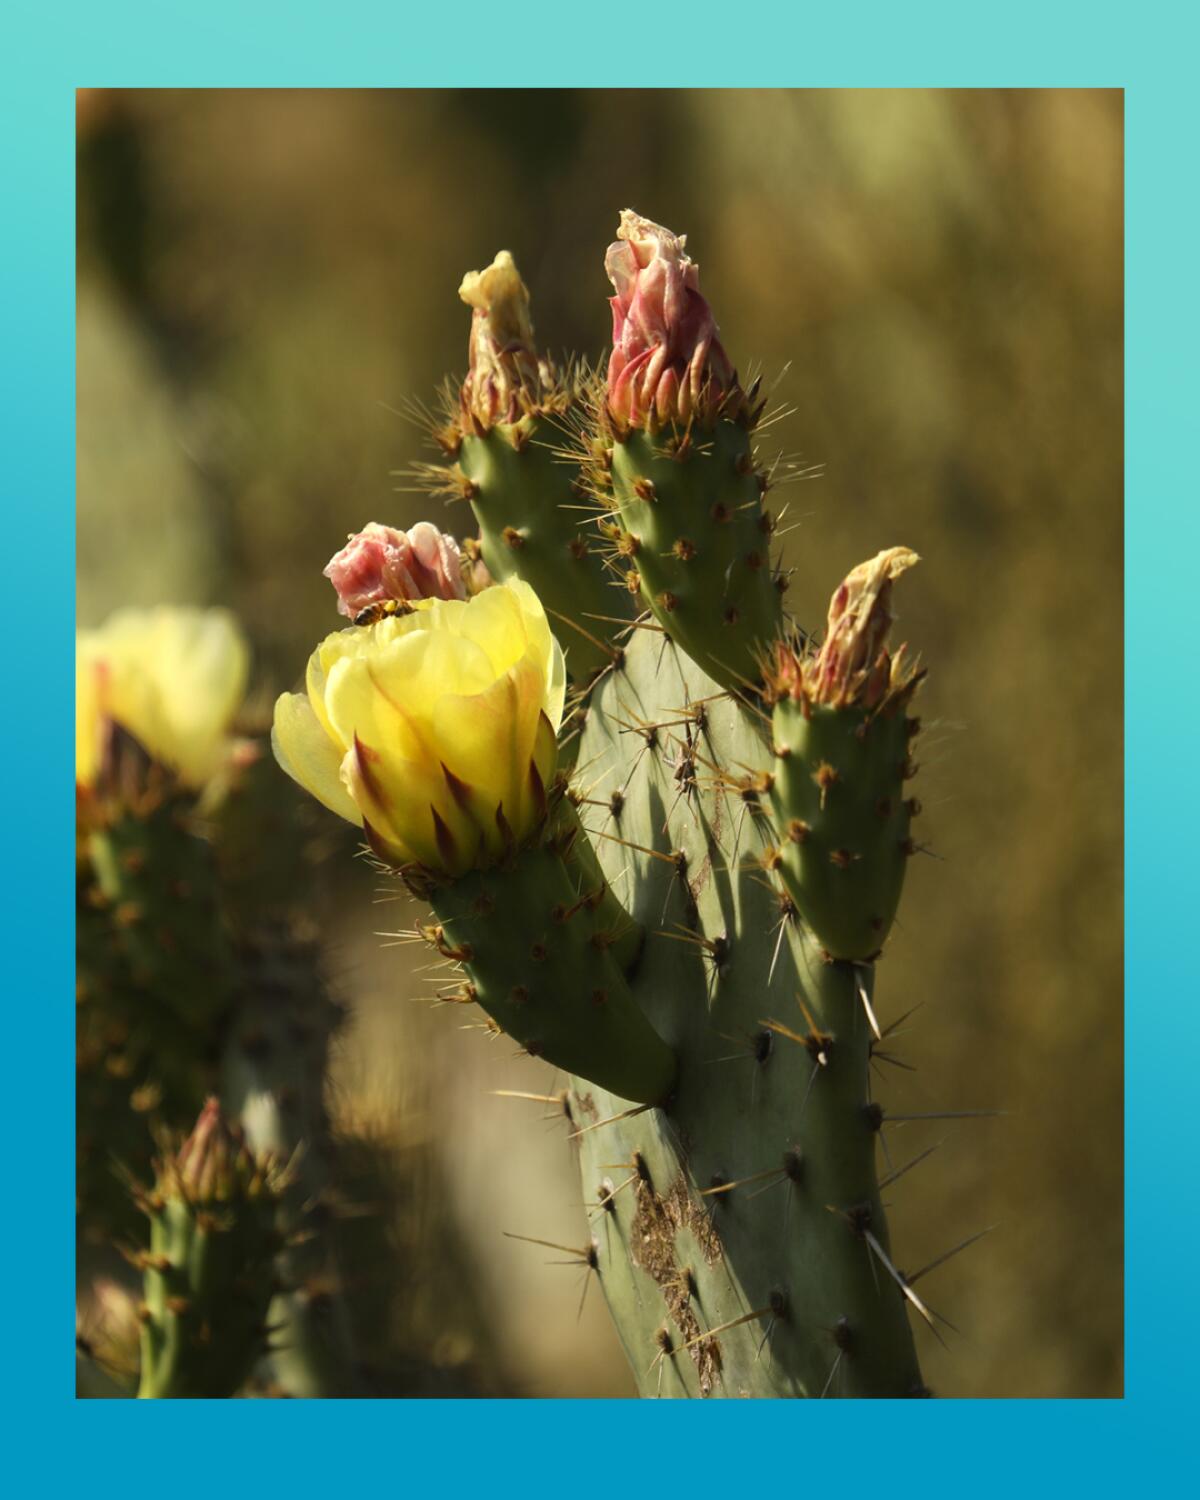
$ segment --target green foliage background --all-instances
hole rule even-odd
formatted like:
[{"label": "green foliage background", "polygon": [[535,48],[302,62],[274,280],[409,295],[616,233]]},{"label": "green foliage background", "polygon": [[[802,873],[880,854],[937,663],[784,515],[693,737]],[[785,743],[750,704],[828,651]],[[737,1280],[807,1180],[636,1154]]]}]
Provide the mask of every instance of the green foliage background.
[{"label": "green foliage background", "polygon": [[[196,601],[232,604],[254,638],[259,709],[296,680],[316,639],[339,624],[321,568],[346,534],[371,519],[407,525],[431,511],[396,472],[420,454],[421,435],[400,413],[465,361],[466,312],[455,296],[460,275],[510,247],[531,289],[541,340],[599,356],[609,335],[603,253],[625,205],[687,233],[727,347],[743,371],[761,369],[789,414],[768,434],[811,475],[786,490],[791,608],[818,627],[830,592],[851,565],[888,544],[912,545],[925,562],[901,587],[902,631],[930,664],[919,792],[934,856],[916,862],[882,979],[891,1016],[921,1002],[903,1041],[917,1072],[889,1074],[882,1097],[894,1111],[1001,1107],[1005,1118],[892,1129],[897,1162],[945,1134],[946,1146],[893,1190],[893,1241],[910,1270],[993,1220],[997,1230],[931,1280],[930,1296],[964,1334],[922,1349],[928,1380],[943,1395],[1117,1396],[1122,1388],[1122,96],[1117,92],[548,92],[86,92],[79,104],[78,468],[79,621],[92,624],[120,602]],[[483,1368],[485,1385],[512,1394],[625,1395],[630,1379],[595,1290],[575,1321],[581,1284],[502,1231],[582,1244],[585,1217],[562,1128],[490,1088],[547,1089],[546,1070],[410,998],[431,989],[407,947],[385,947],[376,933],[412,924],[404,901],[373,907],[366,870],[299,891],[319,923],[353,1019],[336,1064],[337,1111],[418,1162],[386,1210],[382,1260],[395,1253],[411,1291],[406,1316],[442,1362]],[[354,847],[321,825],[345,875]],[[461,534],[466,515],[433,516]],[[457,1243],[449,1284],[444,1243]]]}]

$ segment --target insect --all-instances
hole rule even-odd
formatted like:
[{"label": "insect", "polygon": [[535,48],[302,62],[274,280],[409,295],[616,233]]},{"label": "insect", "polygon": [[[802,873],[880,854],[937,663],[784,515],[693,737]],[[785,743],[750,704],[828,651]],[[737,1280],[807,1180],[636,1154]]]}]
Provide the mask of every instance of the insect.
[{"label": "insect", "polygon": [[357,626],[364,626],[374,624],[385,618],[399,614],[408,614],[413,612],[413,606],[406,600],[384,599],[366,606],[355,614],[353,624]]}]

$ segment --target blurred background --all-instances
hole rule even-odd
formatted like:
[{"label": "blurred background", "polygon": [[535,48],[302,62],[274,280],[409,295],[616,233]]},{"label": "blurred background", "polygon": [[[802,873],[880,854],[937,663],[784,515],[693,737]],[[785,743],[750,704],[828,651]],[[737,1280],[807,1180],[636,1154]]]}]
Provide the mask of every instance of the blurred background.
[{"label": "blurred background", "polygon": [[[427,515],[462,536],[468,517],[435,515],[399,471],[427,453],[403,409],[464,366],[469,315],[456,296],[461,275],[511,248],[531,291],[543,344],[602,356],[610,328],[602,256],[626,205],[687,235],[727,348],[743,372],[761,370],[790,414],[767,435],[813,475],[789,490],[790,608],[819,627],[830,591],[853,564],[892,543],[913,546],[924,564],[901,591],[902,632],[929,664],[919,789],[933,856],[915,861],[880,989],[890,1015],[917,1004],[904,1055],[919,1068],[885,1080],[890,1110],[1001,1109],[1004,1117],[901,1126],[900,1155],[945,1137],[945,1145],[893,1195],[892,1233],[905,1265],[920,1265],[977,1228],[999,1227],[939,1273],[936,1303],[963,1332],[944,1349],[919,1330],[926,1380],[943,1396],[1118,1396],[1122,1389],[1122,97],[1118,91],[902,92],[81,92],[78,116],[78,618],[88,626],[122,603],[215,602],[234,607],[253,640],[259,718],[338,619],[321,567],[349,533],[371,519],[406,526]],[[495,1096],[496,1088],[548,1092],[548,1070],[430,1004],[415,949],[388,943],[419,914],[353,858],[355,843],[288,784],[280,791],[291,819],[312,822],[305,900],[349,1020],[340,1034],[330,1096],[335,1129],[374,1148],[372,1255],[390,1291],[394,1335],[462,1394],[628,1396],[633,1386],[601,1299],[552,1253],[504,1234],[582,1244],[586,1215],[565,1130],[537,1104]]]}]

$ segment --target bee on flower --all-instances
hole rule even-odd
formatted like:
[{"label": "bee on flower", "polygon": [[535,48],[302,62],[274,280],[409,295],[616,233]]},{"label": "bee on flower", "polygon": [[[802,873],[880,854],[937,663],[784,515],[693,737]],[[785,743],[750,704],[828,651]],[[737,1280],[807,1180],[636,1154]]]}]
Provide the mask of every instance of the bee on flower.
[{"label": "bee on flower", "polygon": [[309,659],[303,692],[282,695],[276,704],[272,742],[282,769],[330,810],[362,828],[374,853],[394,867],[418,874],[452,878],[503,858],[541,826],[555,769],[565,690],[564,658],[536,595],[525,582],[511,580],[468,599],[437,597],[411,601],[411,611],[333,633],[324,639]]}]

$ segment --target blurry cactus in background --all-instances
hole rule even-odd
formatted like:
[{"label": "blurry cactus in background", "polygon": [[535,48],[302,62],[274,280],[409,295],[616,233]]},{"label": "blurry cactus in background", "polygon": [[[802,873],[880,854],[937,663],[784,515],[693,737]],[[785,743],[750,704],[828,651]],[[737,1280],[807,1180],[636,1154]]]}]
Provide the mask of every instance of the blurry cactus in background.
[{"label": "blurry cactus in background", "polygon": [[[375,1187],[364,1175],[362,1143],[334,1139],[326,1100],[331,1047],[343,1014],[327,990],[317,949],[299,933],[294,912],[306,867],[301,847],[268,803],[282,781],[272,760],[270,788],[261,785],[262,750],[236,730],[249,664],[245,639],[227,612],[164,608],[123,612],[98,630],[80,633],[77,666],[77,1176],[80,1394],[98,1396],[275,1395],[464,1394],[472,1380],[436,1369],[426,1350],[403,1342],[367,1364],[354,1347],[357,1331],[372,1328],[384,1307],[376,1272],[344,1267],[345,1223],[381,1216],[382,1205],[354,1201]],[[440,579],[454,598],[458,550],[441,536],[433,553],[416,527],[410,574],[445,563]],[[159,1161],[156,1187],[146,1188],[155,1138],[183,1138],[200,1113],[193,1132]],[[137,1300],[110,1251],[115,1243],[146,1278]],[[118,1314],[140,1305],[141,1349]],[[281,881],[274,844],[291,860]],[[554,648],[543,626],[545,659]]]},{"label": "blurry cactus in background", "polygon": [[275,1287],[275,1256],[279,1247],[275,1205],[286,1181],[285,1167],[268,1156],[255,1157],[224,1119],[217,1099],[207,1101],[190,1136],[157,1162],[154,1186],[137,1197],[151,1224],[150,1248],[136,1257],[145,1277],[139,1398],[231,1397],[239,1391],[268,1342],[267,1314]]},{"label": "blurry cactus in background", "polygon": [[246,689],[249,660],[245,639],[228,611],[163,608],[151,611],[128,609],[115,614],[99,629],[78,633],[76,647],[76,782],[86,796],[95,793],[103,778],[114,729],[132,736],[154,763],[175,774],[181,785],[197,791],[218,772],[229,749],[229,731]]},{"label": "blurry cactus in background", "polygon": [[77,939],[77,1189],[84,1235],[101,1237],[128,1220],[127,1200],[112,1166],[143,1171],[149,1160],[148,1120],[161,1117],[176,1125],[193,1115],[212,1085],[213,1031],[232,1002],[235,978],[229,926],[221,905],[210,845],[197,832],[197,807],[228,771],[232,749],[231,726],[245,688],[249,654],[243,637],[227,612],[165,609],[121,612],[98,630],[79,634],[76,661]]}]

